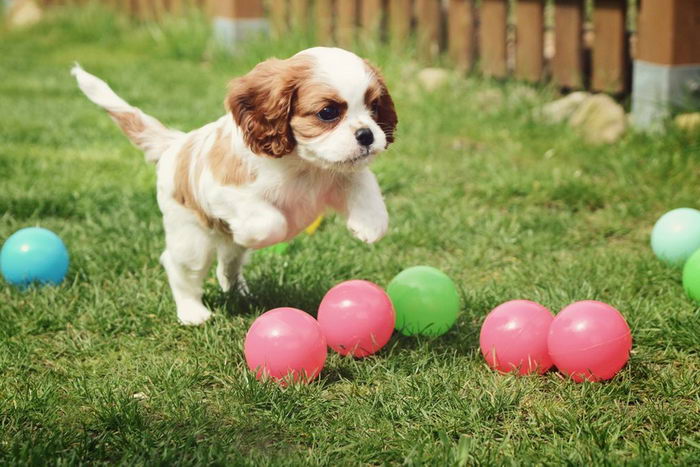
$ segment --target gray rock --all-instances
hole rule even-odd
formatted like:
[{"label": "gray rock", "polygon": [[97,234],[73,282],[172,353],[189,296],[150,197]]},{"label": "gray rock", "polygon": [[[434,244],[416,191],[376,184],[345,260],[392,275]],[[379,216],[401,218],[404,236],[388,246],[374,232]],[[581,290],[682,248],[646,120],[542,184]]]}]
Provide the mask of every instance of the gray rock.
[{"label": "gray rock", "polygon": [[6,22],[9,29],[16,29],[30,26],[39,22],[42,18],[43,14],[41,9],[34,0],[16,0],[10,4],[6,17]]},{"label": "gray rock", "polygon": [[492,114],[498,111],[503,107],[504,101],[504,96],[502,91],[496,88],[488,88],[479,91],[474,94],[472,98],[473,106],[477,108],[481,112]]},{"label": "gray rock", "polygon": [[441,68],[424,68],[418,72],[417,77],[418,81],[424,90],[432,92],[444,86],[450,78],[452,72],[449,70]]},{"label": "gray rock", "polygon": [[693,113],[686,113],[677,115],[674,120],[675,125],[680,129],[686,132],[691,133],[696,132],[700,132],[700,112],[695,112]]},{"label": "gray rock", "polygon": [[508,100],[515,104],[532,104],[536,102],[538,98],[538,93],[531,86],[523,85],[517,85],[511,89],[508,96]]},{"label": "gray rock", "polygon": [[625,113],[624,108],[608,95],[604,94],[597,94],[587,98],[578,106],[569,119],[569,125],[580,130],[585,140],[594,144],[609,143],[613,143],[619,140],[624,134],[627,128],[627,117]]},{"label": "gray rock", "polygon": [[584,101],[591,97],[591,94],[586,92],[573,92],[564,97],[551,102],[543,106],[540,113],[542,118],[546,121],[552,123],[560,123],[569,120],[574,113]]}]

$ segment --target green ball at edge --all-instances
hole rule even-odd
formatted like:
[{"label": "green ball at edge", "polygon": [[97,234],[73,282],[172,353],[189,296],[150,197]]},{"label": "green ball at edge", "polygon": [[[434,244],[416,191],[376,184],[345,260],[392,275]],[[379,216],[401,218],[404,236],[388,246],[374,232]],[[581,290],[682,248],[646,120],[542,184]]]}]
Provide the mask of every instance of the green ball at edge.
[{"label": "green ball at edge", "polygon": [[396,314],[396,330],[407,336],[415,335],[438,336],[447,332],[454,324],[460,309],[460,300],[455,284],[446,274],[435,268],[428,266],[416,266],[404,270],[392,279],[387,288],[387,292],[394,306]]},{"label": "green ball at edge", "polygon": [[700,303],[700,249],[694,252],[688,259],[685,264],[683,269],[682,280],[684,289],[690,298]]}]

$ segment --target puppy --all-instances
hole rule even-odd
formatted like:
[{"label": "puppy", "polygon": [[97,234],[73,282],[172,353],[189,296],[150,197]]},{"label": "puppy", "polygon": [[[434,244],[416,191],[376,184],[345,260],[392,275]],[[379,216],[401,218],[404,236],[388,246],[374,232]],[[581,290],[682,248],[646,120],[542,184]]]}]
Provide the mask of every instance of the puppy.
[{"label": "puppy", "polygon": [[248,251],[290,240],[329,207],[346,217],[349,230],[360,240],[369,243],[379,240],[387,231],[388,217],[378,183],[367,165],[393,141],[397,120],[394,104],[381,75],[370,63],[343,49],[318,47],[305,50],[286,60],[270,59],[259,64],[246,75],[232,80],[225,102],[228,113],[216,121],[188,133],[170,129],[118,97],[106,83],[76,66],[72,70],[80,88],[91,101],[104,108],[132,142],[145,152],[146,160],[157,166],[157,200],[163,215],[166,246],[160,260],[166,270],[180,322],[186,325],[198,325],[210,318],[211,313],[202,303],[203,282],[216,254],[218,282],[224,291],[236,287],[243,292],[247,290],[241,272]]}]

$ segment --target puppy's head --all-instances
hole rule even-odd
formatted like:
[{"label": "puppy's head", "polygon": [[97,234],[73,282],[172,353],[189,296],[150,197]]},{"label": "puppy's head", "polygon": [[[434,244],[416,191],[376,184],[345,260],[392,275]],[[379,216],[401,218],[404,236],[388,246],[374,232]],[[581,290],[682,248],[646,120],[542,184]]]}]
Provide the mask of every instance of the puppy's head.
[{"label": "puppy's head", "polygon": [[303,159],[319,167],[340,170],[353,170],[365,165],[393,141],[397,120],[393,102],[382,77],[374,66],[351,53],[341,49],[319,47],[306,50],[286,60],[271,59],[259,64],[248,74],[232,81],[227,99],[227,106],[253,152],[263,156],[282,157],[295,151]]}]

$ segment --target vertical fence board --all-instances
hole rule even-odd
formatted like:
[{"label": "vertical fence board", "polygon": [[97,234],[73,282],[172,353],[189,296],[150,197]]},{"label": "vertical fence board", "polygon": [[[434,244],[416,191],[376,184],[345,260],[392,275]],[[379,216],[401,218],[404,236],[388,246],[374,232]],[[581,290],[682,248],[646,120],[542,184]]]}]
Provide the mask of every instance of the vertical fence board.
[{"label": "vertical fence board", "polygon": [[346,48],[350,48],[354,41],[357,22],[358,6],[357,0],[339,0],[336,5],[337,11],[337,30],[336,32],[339,46]]},{"label": "vertical fence board", "polygon": [[265,16],[265,12],[263,0],[208,0],[200,3],[204,9],[211,9],[215,16],[238,19],[261,18]]},{"label": "vertical fence board", "polygon": [[178,15],[182,13],[183,9],[182,1],[180,0],[169,0],[169,1],[167,5],[168,13],[169,13],[173,15]]},{"label": "vertical fence board", "polygon": [[332,0],[316,0],[315,5],[315,13],[316,35],[317,42],[321,45],[330,45],[333,41],[333,4]]},{"label": "vertical fence board", "polygon": [[288,0],[270,0],[268,4],[272,34],[276,37],[281,37],[288,32]]},{"label": "vertical fence board", "polygon": [[573,88],[580,88],[583,84],[583,29],[584,13],[583,0],[555,0],[554,22],[555,26],[555,51],[552,61],[552,72],[554,83],[562,87]]},{"label": "vertical fence board", "polygon": [[116,2],[116,6],[119,10],[119,11],[124,13],[127,14],[131,14],[133,10],[132,10],[131,6],[132,4],[132,0],[115,0]]},{"label": "vertical fence board", "polygon": [[131,5],[133,0],[118,0],[117,7],[119,11],[124,13],[125,14],[131,14],[133,10],[132,11]]},{"label": "vertical fence board", "polygon": [[448,6],[448,11],[447,15],[448,23],[448,51],[450,56],[456,67],[462,71],[469,71],[473,65],[474,58],[475,30],[475,14],[473,0],[450,0]]},{"label": "vertical fence board", "polygon": [[519,0],[517,4],[516,34],[516,57],[515,74],[517,78],[533,82],[537,82],[542,78],[544,61],[544,0]]},{"label": "vertical fence board", "polygon": [[596,0],[593,13],[594,33],[595,33],[592,56],[592,86],[594,90],[616,93],[624,91],[628,71],[626,19],[627,0]]},{"label": "vertical fence board", "polygon": [[479,46],[481,58],[481,70],[486,76],[503,77],[507,75],[507,46],[506,42],[507,24],[507,0],[483,0],[481,8],[481,24],[479,38]]},{"label": "vertical fence board", "polygon": [[302,31],[309,27],[309,0],[291,0],[289,5],[290,11],[290,23],[293,30]]},{"label": "vertical fence board", "polygon": [[401,47],[405,46],[410,30],[410,25],[412,16],[411,5],[411,0],[389,0],[389,35],[391,44],[396,47]]},{"label": "vertical fence board", "polygon": [[[202,10],[208,18],[209,17],[213,17],[214,15],[214,10],[215,6],[214,2],[217,0],[202,0],[202,4],[201,6]],[[253,4],[257,4],[263,0],[255,0],[250,2]]]},{"label": "vertical fence board", "polygon": [[236,18],[236,0],[216,0],[214,7],[214,12],[215,16],[219,17],[228,18]]},{"label": "vertical fence board", "polygon": [[418,54],[421,59],[427,61],[432,61],[439,55],[439,44],[440,22],[441,4],[440,0],[416,0],[417,37],[418,39]]},{"label": "vertical fence board", "polygon": [[360,22],[362,27],[362,38],[369,40],[376,40],[380,38],[380,29],[382,25],[382,14],[383,10],[382,5],[382,0],[362,0],[361,7],[361,18]]},{"label": "vertical fence board", "polygon": [[156,17],[156,18],[161,19],[168,10],[168,4],[167,6],[166,0],[153,0],[154,6],[154,13]]},{"label": "vertical fence board", "polygon": [[673,44],[672,61],[673,65],[681,65],[685,64],[696,65],[700,64],[700,3],[696,0],[676,0],[669,3],[668,8],[672,9],[674,13]]},{"label": "vertical fence board", "polygon": [[148,0],[136,0],[133,5],[134,5],[134,9],[136,16],[140,19],[148,19],[150,16],[150,6]]}]

